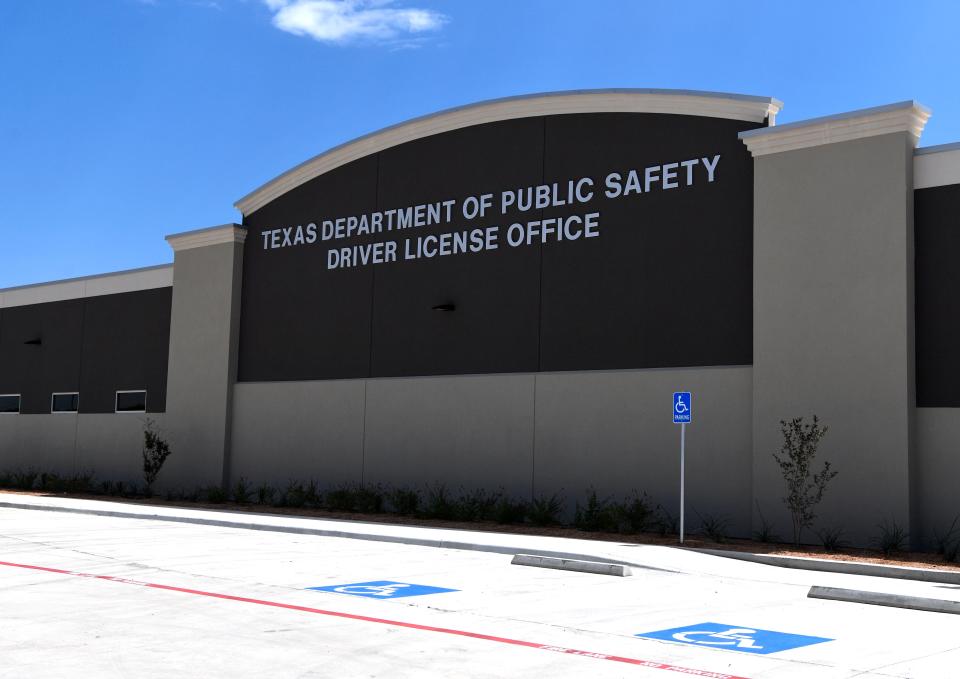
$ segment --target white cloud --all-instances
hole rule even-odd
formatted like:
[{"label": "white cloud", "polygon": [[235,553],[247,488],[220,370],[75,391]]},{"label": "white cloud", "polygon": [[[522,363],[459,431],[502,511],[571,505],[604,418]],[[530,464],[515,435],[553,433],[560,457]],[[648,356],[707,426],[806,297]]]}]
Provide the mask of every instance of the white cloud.
[{"label": "white cloud", "polygon": [[273,24],[280,29],[298,36],[309,36],[319,41],[336,44],[343,44],[357,41],[378,42],[396,41],[412,35],[438,30],[447,22],[447,18],[440,13],[425,9],[391,7],[393,0],[264,0],[265,5],[274,13]]}]

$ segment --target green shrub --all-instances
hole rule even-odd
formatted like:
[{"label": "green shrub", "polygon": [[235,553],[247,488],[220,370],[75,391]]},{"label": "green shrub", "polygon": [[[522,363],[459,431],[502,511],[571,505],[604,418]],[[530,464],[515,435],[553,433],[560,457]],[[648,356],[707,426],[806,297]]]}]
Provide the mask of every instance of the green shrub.
[{"label": "green shrub", "polygon": [[124,492],[124,485],[122,481],[111,482],[110,480],[101,482],[101,492],[107,495],[114,496],[121,496]]},{"label": "green shrub", "polygon": [[598,498],[596,491],[591,488],[588,492],[586,505],[582,507],[577,503],[574,520],[574,525],[581,530],[595,532],[609,532],[616,531],[619,525],[618,507],[610,502],[610,498],[602,499]]},{"label": "green shrub", "polygon": [[379,484],[356,487],[354,494],[354,504],[357,511],[363,513],[382,513],[384,510],[384,490]]},{"label": "green shrub", "polygon": [[356,509],[356,494],[354,490],[348,486],[345,485],[329,491],[326,494],[326,506],[330,511],[349,512],[354,512]]},{"label": "green shrub", "polygon": [[307,492],[304,486],[300,482],[291,481],[288,485],[283,497],[283,505],[296,508],[303,507],[307,500]]},{"label": "green shrub", "polygon": [[206,501],[210,503],[218,504],[226,502],[229,498],[229,494],[227,490],[220,486],[209,486],[205,491]]},{"label": "green shrub", "polygon": [[820,531],[817,531],[816,534],[820,539],[825,551],[833,553],[839,551],[849,543],[843,537],[843,530],[837,527],[827,527]]},{"label": "green shrub", "polygon": [[492,517],[495,522],[502,524],[510,524],[523,523],[528,513],[529,509],[528,503],[522,500],[515,500],[501,494],[492,511]]},{"label": "green shrub", "polygon": [[319,490],[317,482],[312,479],[304,488],[304,504],[308,506],[318,508],[323,506],[323,492]]},{"label": "green shrub", "polygon": [[646,494],[635,490],[632,495],[626,498],[622,504],[617,505],[616,509],[619,517],[620,529],[625,532],[641,533],[649,528],[654,519],[654,511]]},{"label": "green shrub", "polygon": [[82,472],[65,479],[65,490],[69,493],[87,493],[91,492],[95,489],[94,476],[93,472]]},{"label": "green shrub", "polygon": [[657,530],[662,537],[669,535],[678,534],[678,520],[662,504],[658,504],[656,508],[656,515],[654,521],[655,526]]},{"label": "green shrub", "polygon": [[40,474],[39,481],[39,489],[44,491],[57,493],[64,492],[65,484],[58,474],[44,472]]},{"label": "green shrub", "polygon": [[245,504],[250,502],[253,492],[247,481],[244,477],[240,477],[235,484],[233,491],[233,499],[238,504]]},{"label": "green shrub", "polygon": [[727,540],[728,520],[726,517],[711,514],[701,515],[695,510],[694,510],[701,522],[701,532],[714,542],[718,543],[722,543]]},{"label": "green shrub", "polygon": [[880,533],[874,541],[877,547],[887,556],[903,551],[908,537],[908,534],[904,527],[900,526],[894,518],[888,522],[885,518],[878,526]]},{"label": "green shrub", "polygon": [[811,424],[804,424],[804,418],[795,418],[788,422],[781,419],[780,424],[784,441],[779,455],[773,453],[786,485],[787,494],[783,499],[791,515],[795,546],[799,546],[803,529],[811,527],[816,516],[812,510],[821,501],[828,482],[837,475],[837,471],[831,471],[830,463],[825,461],[822,470],[817,473],[812,473],[811,468],[820,442],[828,431],[828,427],[820,425],[818,418],[814,414]]},{"label": "green shrub", "polygon": [[257,504],[264,505],[270,504],[273,502],[276,492],[272,487],[264,483],[257,488],[256,494]]},{"label": "green shrub", "polygon": [[944,533],[935,532],[935,536],[937,552],[943,555],[946,561],[951,562],[957,562],[960,555],[960,526],[957,525],[960,520],[960,515],[956,515],[948,529]]},{"label": "green shrub", "polygon": [[404,487],[391,489],[387,494],[387,499],[391,507],[393,512],[402,515],[413,515],[418,511],[420,504],[420,496],[419,491]]},{"label": "green shrub", "polygon": [[563,507],[563,502],[560,494],[554,494],[548,497],[544,495],[534,498],[530,505],[528,512],[528,518],[533,525],[540,526],[554,525],[561,523],[559,518]]},{"label": "green shrub", "polygon": [[17,489],[26,490],[32,490],[38,477],[38,472],[32,469],[29,469],[25,471],[17,471],[13,473],[13,484]]},{"label": "green shrub", "polygon": [[456,518],[465,521],[479,521],[490,520],[493,516],[500,494],[488,492],[482,489],[476,489],[468,492],[461,491],[461,495],[456,503]]},{"label": "green shrub", "polygon": [[160,435],[156,427],[156,423],[148,417],[144,424],[144,442],[142,450],[143,470],[145,485],[145,494],[150,495],[154,483],[166,460],[171,453],[168,443]]},{"label": "green shrub", "polygon": [[947,562],[957,563],[960,558],[960,540],[953,543],[945,550],[944,557]]},{"label": "green shrub", "polygon": [[754,532],[754,539],[760,542],[765,543],[774,542],[779,540],[779,536],[774,532],[772,524],[768,521],[762,513],[760,506],[759,501],[755,500],[755,502],[760,521],[760,528]]},{"label": "green shrub", "polygon": [[428,518],[447,520],[454,520],[457,516],[457,504],[449,494],[445,486],[439,483],[432,486],[428,486],[426,503],[423,509],[423,515]]},{"label": "green shrub", "polygon": [[325,507],[332,511],[368,513],[380,513],[384,511],[384,504],[385,494],[383,489],[379,484],[367,486],[353,486],[344,484],[335,489],[328,491],[325,497]]},{"label": "green shrub", "polygon": [[93,474],[89,473],[74,474],[68,477],[62,477],[56,473],[52,473],[44,472],[39,475],[39,489],[47,492],[56,493],[72,493],[87,492],[93,489]]},{"label": "green shrub", "polygon": [[934,529],[936,552],[946,556],[952,549],[956,552],[954,545],[955,541],[960,546],[960,537],[958,537],[958,521],[960,521],[960,515],[956,515],[949,527],[945,531],[941,532]]}]

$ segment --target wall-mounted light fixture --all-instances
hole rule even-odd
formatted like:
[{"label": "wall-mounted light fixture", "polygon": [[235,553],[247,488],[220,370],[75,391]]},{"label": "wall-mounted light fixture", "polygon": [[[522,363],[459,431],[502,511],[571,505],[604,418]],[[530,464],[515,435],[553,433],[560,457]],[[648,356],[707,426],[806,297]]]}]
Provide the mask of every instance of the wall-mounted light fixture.
[{"label": "wall-mounted light fixture", "polygon": [[434,305],[431,309],[435,311],[448,312],[453,312],[456,308],[455,304],[451,303],[444,303],[442,304]]},{"label": "wall-mounted light fixture", "polygon": [[42,345],[42,337],[38,337],[33,339],[25,341],[24,344],[27,345],[31,345],[38,346]]}]

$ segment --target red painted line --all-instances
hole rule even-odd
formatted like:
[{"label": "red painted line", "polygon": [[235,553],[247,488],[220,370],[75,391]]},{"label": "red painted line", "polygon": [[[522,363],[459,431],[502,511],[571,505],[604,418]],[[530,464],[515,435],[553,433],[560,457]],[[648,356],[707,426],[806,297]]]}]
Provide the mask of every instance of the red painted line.
[{"label": "red painted line", "polygon": [[49,567],[0,561],[0,566],[12,567],[114,582],[219,599],[260,605],[347,619],[388,625],[403,628],[434,632],[530,648],[635,665],[653,669],[665,670],[708,679],[746,679],[737,676],[724,673],[679,666],[653,661],[586,651],[461,630],[412,623],[265,600],[147,582],[105,575],[99,575]]}]

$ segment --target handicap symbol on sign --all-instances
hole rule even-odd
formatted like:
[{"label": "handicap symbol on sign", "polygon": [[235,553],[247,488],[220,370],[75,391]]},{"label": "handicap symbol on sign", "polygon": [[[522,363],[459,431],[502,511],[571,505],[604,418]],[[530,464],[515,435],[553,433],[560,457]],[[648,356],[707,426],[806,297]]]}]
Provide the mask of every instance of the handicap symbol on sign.
[{"label": "handicap symbol on sign", "polygon": [[693,645],[756,654],[769,654],[830,641],[833,639],[804,635],[778,632],[774,631],[707,622],[694,625],[650,632],[635,635],[644,638],[683,643]]},{"label": "handicap symbol on sign", "polygon": [[322,591],[371,598],[388,599],[458,591],[453,589],[447,588],[391,581],[371,581],[306,588],[315,591]]},{"label": "handicap symbol on sign", "polygon": [[690,392],[674,392],[673,397],[673,419],[674,423],[686,424],[692,422],[692,405]]}]

